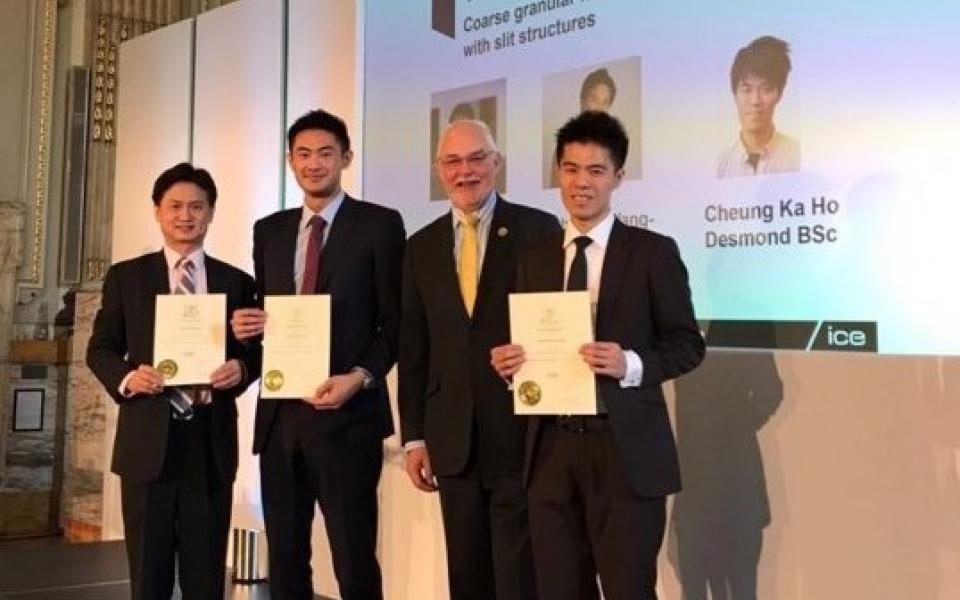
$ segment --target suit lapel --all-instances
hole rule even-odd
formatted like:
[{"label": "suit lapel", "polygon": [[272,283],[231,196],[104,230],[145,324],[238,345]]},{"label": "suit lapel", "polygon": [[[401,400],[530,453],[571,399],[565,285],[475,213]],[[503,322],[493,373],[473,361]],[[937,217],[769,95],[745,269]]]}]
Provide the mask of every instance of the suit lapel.
[{"label": "suit lapel", "polygon": [[152,364],[153,360],[154,342],[154,337],[156,325],[156,296],[170,294],[168,267],[163,249],[154,254],[146,264],[145,282],[142,289],[147,292],[144,298],[143,329],[142,351],[146,361]]},{"label": "suit lapel", "polygon": [[228,291],[225,273],[220,267],[219,263],[210,258],[205,252],[204,257],[204,262],[206,274],[206,285],[207,293],[225,293]]},{"label": "suit lapel", "polygon": [[171,293],[169,281],[169,270],[163,250],[161,249],[150,262],[147,284],[153,293],[152,295]]},{"label": "suit lapel", "polygon": [[601,275],[597,314],[596,332],[599,339],[609,316],[624,278],[628,272],[627,268],[629,261],[630,247],[626,227],[615,218],[608,242],[608,246],[605,253]]},{"label": "suit lapel", "polygon": [[278,242],[281,250],[276,254],[277,262],[273,266],[279,272],[286,272],[288,276],[284,278],[284,289],[270,293],[287,294],[294,294],[298,292],[296,284],[295,273],[296,247],[300,220],[302,216],[302,208],[291,210],[288,214],[287,220],[283,223]]},{"label": "suit lapel", "polygon": [[[487,237],[484,255],[473,314],[477,315],[488,298],[493,287],[493,283],[500,275],[499,271],[513,265],[513,261],[508,261],[508,256],[512,243],[511,236],[513,223],[509,204],[498,196]],[[507,276],[512,277],[513,273]]]},{"label": "suit lapel", "polygon": [[525,287],[532,292],[565,291],[564,266],[565,250],[563,244],[565,234],[561,231],[551,237],[551,241],[540,246],[536,249],[535,254],[530,255],[528,267],[525,271],[526,275]]},{"label": "suit lapel", "polygon": [[450,295],[443,295],[456,300],[454,309],[466,323],[471,319],[466,311],[461,294],[454,250],[454,235],[452,222],[453,218],[452,212],[448,212],[445,217],[436,223],[436,229],[433,233],[435,240],[431,246],[437,250],[433,258],[434,271],[437,275],[437,285],[448,290]]},{"label": "suit lapel", "polygon": [[331,225],[330,233],[323,248],[318,289],[324,293],[329,292],[330,282],[336,270],[344,261],[338,257],[346,251],[351,237],[352,231],[355,227],[357,218],[357,208],[356,201],[346,195]]}]

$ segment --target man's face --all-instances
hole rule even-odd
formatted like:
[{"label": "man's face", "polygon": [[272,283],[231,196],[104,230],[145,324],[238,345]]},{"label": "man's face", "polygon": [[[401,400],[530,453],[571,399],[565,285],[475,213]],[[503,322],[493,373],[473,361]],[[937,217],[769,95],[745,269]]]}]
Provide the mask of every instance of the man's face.
[{"label": "man's face", "polygon": [[332,198],[340,189],[342,171],[349,166],[352,159],[352,151],[343,151],[340,144],[334,135],[326,130],[316,129],[310,129],[299,132],[294,139],[292,147],[288,155],[288,162],[300,187],[308,198]]},{"label": "man's face", "polygon": [[780,99],[780,90],[764,78],[754,75],[746,75],[737,84],[734,95],[741,127],[744,131],[753,132],[765,132],[772,129],[775,109]]},{"label": "man's face", "polygon": [[581,108],[582,111],[597,111],[608,112],[612,104],[612,92],[609,86],[602,83],[598,83],[590,88],[586,96],[583,101]]},{"label": "man's face", "polygon": [[623,175],[623,169],[616,170],[608,149],[592,142],[587,143],[571,142],[564,146],[558,169],[558,179],[563,203],[578,229],[585,231],[600,222],[609,213],[613,190],[619,185]]},{"label": "man's face", "polygon": [[458,122],[451,127],[440,141],[437,158],[437,167],[439,178],[452,204],[459,209],[467,213],[471,213],[478,209],[493,189],[495,177],[501,165],[500,155],[490,147],[480,129],[468,122]]},{"label": "man's face", "polygon": [[195,184],[188,182],[180,182],[171,186],[163,195],[159,204],[155,206],[155,215],[167,246],[176,250],[201,247],[209,225],[212,220],[214,211],[209,202],[206,192]]}]

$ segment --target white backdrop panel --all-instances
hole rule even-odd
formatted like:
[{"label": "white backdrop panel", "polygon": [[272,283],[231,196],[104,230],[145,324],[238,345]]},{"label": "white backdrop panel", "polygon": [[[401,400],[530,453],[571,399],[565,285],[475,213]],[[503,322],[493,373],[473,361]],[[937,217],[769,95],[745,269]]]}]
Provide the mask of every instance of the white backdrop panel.
[{"label": "white backdrop panel", "polygon": [[[120,47],[117,104],[116,168],[112,252],[113,262],[136,256],[160,248],[162,238],[154,220],[151,198],[153,181],[160,172],[178,162],[190,159],[191,79],[193,21],[187,20],[136,38],[125,43]],[[150,224],[142,227],[130,224]]]},{"label": "white backdrop panel", "polygon": [[[153,216],[151,197],[153,181],[161,171],[176,163],[190,158],[191,77],[193,22],[188,20],[130,40],[120,47],[118,62],[116,161],[112,245],[112,263],[160,249],[162,238]],[[123,535],[120,505],[119,477],[107,471],[104,476],[104,496],[102,530],[104,539],[120,539]],[[106,406],[105,464],[109,464],[117,418],[117,406],[109,400]]]},{"label": "white backdrop panel", "polygon": [[[343,174],[343,185],[346,192],[360,197],[362,143],[363,139],[361,121],[362,78],[357,76],[363,58],[358,46],[357,11],[354,0],[330,0],[323,2],[312,0],[289,0],[286,125],[290,124],[307,111],[321,108],[342,118],[347,124],[355,157],[354,163]],[[288,168],[285,172],[285,207],[302,205],[302,193]]]},{"label": "white backdrop panel", "polygon": [[197,17],[194,117],[194,163],[209,169],[219,187],[218,209],[207,242],[208,248],[220,258],[252,271],[252,226],[256,219],[276,210],[280,206],[279,186],[283,156],[283,20],[282,3],[271,0],[243,0]]},{"label": "white backdrop panel", "polygon": [[[257,219],[279,208],[282,156],[283,108],[283,4],[274,0],[243,0],[197,17],[194,116],[194,163],[210,170],[220,190],[216,213],[206,244],[210,254],[252,272],[252,226]],[[235,489],[235,525],[262,527],[257,461],[251,455],[254,407],[256,399],[255,384],[239,401],[240,464]]]}]

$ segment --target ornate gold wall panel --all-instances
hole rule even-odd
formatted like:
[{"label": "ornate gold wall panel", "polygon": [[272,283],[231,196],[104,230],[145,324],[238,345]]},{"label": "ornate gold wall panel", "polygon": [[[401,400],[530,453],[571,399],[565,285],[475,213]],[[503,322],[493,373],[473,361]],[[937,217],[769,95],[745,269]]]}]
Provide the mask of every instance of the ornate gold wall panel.
[{"label": "ornate gold wall panel", "polygon": [[32,225],[27,242],[29,250],[26,264],[21,272],[19,281],[28,285],[42,285],[44,273],[44,252],[49,171],[55,50],[57,6],[56,0],[41,0],[36,9],[37,26],[34,31],[38,35],[36,77],[34,81],[35,103],[31,113],[34,123],[33,132],[34,137],[32,159],[30,163],[32,187],[31,212]]},{"label": "ornate gold wall panel", "polygon": [[[93,73],[90,120],[84,236],[83,269],[82,279],[85,287],[96,290],[110,264],[115,162],[115,138],[118,47],[123,41],[233,1],[229,0],[98,0],[93,3],[88,45]],[[147,199],[129,199],[134,202]]]}]

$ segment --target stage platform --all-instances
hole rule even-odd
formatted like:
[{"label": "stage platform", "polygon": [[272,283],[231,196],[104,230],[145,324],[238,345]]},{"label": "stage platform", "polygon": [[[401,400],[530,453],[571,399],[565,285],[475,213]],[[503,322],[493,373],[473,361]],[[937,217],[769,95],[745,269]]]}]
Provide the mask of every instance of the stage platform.
[{"label": "stage platform", "polygon": [[[126,559],[122,542],[105,542],[70,544],[58,537],[0,542],[0,600],[127,600],[129,596],[129,583]],[[266,583],[252,584],[235,584],[228,579],[225,598],[232,600],[269,600],[270,596]],[[178,589],[173,598],[180,599]],[[317,600],[330,600],[317,596]]]}]

